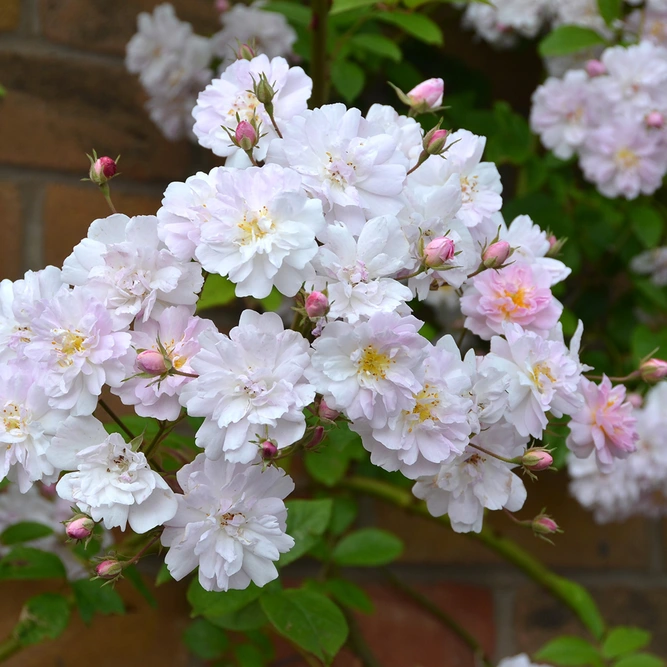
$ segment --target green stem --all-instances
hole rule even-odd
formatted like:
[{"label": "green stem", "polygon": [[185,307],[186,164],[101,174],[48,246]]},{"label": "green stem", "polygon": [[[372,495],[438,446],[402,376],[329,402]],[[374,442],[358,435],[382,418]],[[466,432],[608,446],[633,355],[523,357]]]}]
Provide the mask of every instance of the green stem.
[{"label": "green stem", "polygon": [[104,400],[100,399],[99,402],[99,406],[102,407],[113,420],[123,431],[132,441],[135,437],[132,432],[113,411]]},{"label": "green stem", "polygon": [[474,637],[453,618],[434,603],[431,599],[404,583],[391,571],[387,570],[385,573],[392,585],[410,598],[451,630],[472,650],[474,654],[485,667],[492,667],[492,663],[481,645]]},{"label": "green stem", "polygon": [[356,619],[353,614],[343,607],[342,610],[347,622],[349,631],[347,643],[352,652],[359,658],[363,667],[382,667],[381,663],[377,659],[369,645],[366,641]]},{"label": "green stem", "polygon": [[4,662],[21,650],[22,646],[18,639],[12,636],[10,636],[1,643],[0,644],[0,662]]},{"label": "green stem", "polygon": [[313,81],[313,88],[311,102],[313,108],[320,107],[326,103],[328,96],[328,73],[327,50],[327,24],[329,5],[329,0],[312,0],[312,8],[313,14],[311,27],[312,31],[311,64],[311,77]]},{"label": "green stem", "polygon": [[[465,533],[467,537],[482,543],[489,549],[520,569],[530,578],[570,608],[588,629],[595,633],[591,620],[584,617],[580,606],[581,600],[568,593],[567,587],[570,582],[556,574],[511,540],[485,527],[478,533]],[[448,516],[434,517],[429,513],[425,504],[414,497],[409,492],[382,481],[370,478],[358,477],[351,477],[340,482],[343,486],[377,498],[401,508],[408,512],[422,516],[449,526],[450,522]],[[602,619],[596,619],[596,623],[601,627]]]}]

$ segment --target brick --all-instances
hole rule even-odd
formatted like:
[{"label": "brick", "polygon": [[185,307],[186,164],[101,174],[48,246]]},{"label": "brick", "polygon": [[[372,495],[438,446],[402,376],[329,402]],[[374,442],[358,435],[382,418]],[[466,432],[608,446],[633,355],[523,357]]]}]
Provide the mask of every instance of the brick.
[{"label": "brick", "polygon": [[[43,27],[43,34],[48,40],[84,50],[119,55],[124,55],[126,44],[136,31],[137,15],[143,11],[151,12],[156,5],[160,4],[162,0],[121,0],[113,3],[113,11],[110,11],[109,0],[40,0],[40,16]],[[178,18],[192,23],[197,34],[210,35],[220,28],[213,0],[176,0],[173,4]]]},{"label": "brick", "polygon": [[[652,632],[653,638],[649,650],[663,657],[667,655],[667,588],[651,583],[650,588],[608,585],[603,588],[589,588],[609,628],[620,625],[641,627]],[[533,586],[525,586],[517,594],[515,613],[516,641],[517,651],[534,652],[551,639],[564,634],[581,636],[590,639],[578,621],[568,609],[539,589]]]},{"label": "brick", "polygon": [[[542,474],[536,483],[525,480],[528,490],[528,499],[524,508],[516,514],[520,518],[530,518],[538,514],[545,506],[565,531],[554,538],[555,546],[535,538],[530,530],[515,525],[501,512],[490,512],[487,518],[488,524],[512,538],[545,563],[554,567],[570,567],[647,569],[650,563],[651,523],[641,519],[635,519],[619,524],[597,525],[589,512],[585,511],[567,492],[567,478],[564,473],[554,474]],[[380,524],[401,536],[407,545],[403,558],[405,562],[415,562],[449,564],[485,564],[499,561],[484,548],[468,537],[455,534],[447,528],[425,519],[411,517],[407,519],[403,512],[377,504],[377,514]]]},{"label": "brick", "polygon": [[119,65],[37,54],[0,52],[0,69],[8,94],[0,103],[0,163],[73,172],[82,177],[86,175],[89,165],[86,155],[94,148],[101,154],[122,155],[123,177],[129,180],[181,180],[189,174],[190,148],[186,142],[171,143],[162,137],[143,108],[143,95],[136,80]]},{"label": "brick", "polygon": [[[120,616],[95,616],[90,627],[86,627],[75,611],[67,631],[59,638],[26,648],[4,663],[8,667],[40,667],[60,665],[71,667],[86,667],[93,664],[97,667],[145,667],[148,663],[168,667],[189,667],[192,663],[181,640],[182,634],[189,622],[185,593],[186,585],[170,584],[151,590],[158,602],[157,608],[152,607],[126,582],[121,582],[117,588],[126,602],[127,614]],[[0,636],[7,637],[18,617],[22,605],[31,597],[47,590],[63,592],[55,586],[38,582],[3,581],[0,599]]]},{"label": "brick", "polygon": [[18,28],[20,20],[20,0],[3,0],[0,6],[0,32],[7,32],[16,30]]},{"label": "brick", "polygon": [[[60,266],[76,244],[86,236],[88,228],[92,221],[110,214],[109,208],[97,187],[90,183],[78,185],[53,184],[46,187],[43,217],[44,225],[45,263]],[[112,199],[117,210],[130,216],[142,214],[155,214],[160,206],[161,196],[154,196],[127,194],[112,188]]]},{"label": "brick", "polygon": [[16,185],[3,182],[0,186],[0,219],[2,226],[2,243],[0,247],[0,279],[8,278],[15,279],[22,275],[21,243],[21,207],[19,190]]}]

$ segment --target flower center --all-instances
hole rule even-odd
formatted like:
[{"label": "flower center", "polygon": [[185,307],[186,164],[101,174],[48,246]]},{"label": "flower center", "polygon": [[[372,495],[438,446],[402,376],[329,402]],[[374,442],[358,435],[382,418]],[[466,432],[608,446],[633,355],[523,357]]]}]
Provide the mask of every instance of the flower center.
[{"label": "flower center", "polygon": [[238,240],[241,245],[247,245],[255,243],[263,238],[272,230],[274,225],[273,220],[269,217],[267,208],[263,207],[258,213],[248,213],[244,214],[243,221],[236,225],[242,231]]},{"label": "flower center", "polygon": [[2,418],[5,432],[9,433],[15,437],[22,435],[26,427],[27,417],[16,403],[9,402],[5,404],[3,409]]},{"label": "flower center", "polygon": [[347,162],[341,158],[334,158],[331,153],[327,152],[328,162],[326,169],[328,180],[334,185],[342,189],[349,184],[354,182],[356,168],[353,162]]},{"label": "flower center", "polygon": [[367,376],[371,376],[377,379],[386,379],[386,372],[392,362],[388,355],[380,352],[372,345],[368,345],[364,349],[357,363],[357,373]]},{"label": "flower center", "polygon": [[640,161],[638,155],[633,151],[627,148],[622,148],[616,152],[615,159],[616,162],[619,167],[625,170],[629,170],[638,167]]},{"label": "flower center", "polygon": [[438,421],[432,414],[433,409],[438,405],[438,393],[433,389],[431,385],[426,384],[422,390],[415,396],[416,400],[416,404],[411,413],[418,417],[418,423],[422,423],[427,420],[431,420]]},{"label": "flower center", "polygon": [[555,384],[556,380],[549,365],[545,362],[540,362],[534,365],[531,375],[531,379],[541,392],[543,385],[541,378],[546,377],[551,382]]},{"label": "flower center", "polygon": [[508,299],[511,303],[506,302],[501,306],[500,310],[508,317],[518,309],[522,308],[524,309],[529,307],[529,299],[532,289],[522,286],[513,291],[505,289],[501,293],[501,297]]},{"label": "flower center", "polygon": [[462,199],[463,203],[470,203],[473,199],[474,195],[477,190],[477,178],[473,176],[468,177],[461,177],[460,181],[461,187]]},{"label": "flower center", "polygon": [[53,330],[54,338],[52,342],[55,351],[59,358],[57,363],[62,367],[70,366],[73,362],[72,357],[85,352],[86,336],[77,329],[73,331],[61,329]]},{"label": "flower center", "polygon": [[257,115],[257,110],[262,106],[253,92],[246,91],[237,96],[229,110],[227,112],[228,122],[236,127],[237,121],[237,115],[242,120],[250,121],[253,117]]}]

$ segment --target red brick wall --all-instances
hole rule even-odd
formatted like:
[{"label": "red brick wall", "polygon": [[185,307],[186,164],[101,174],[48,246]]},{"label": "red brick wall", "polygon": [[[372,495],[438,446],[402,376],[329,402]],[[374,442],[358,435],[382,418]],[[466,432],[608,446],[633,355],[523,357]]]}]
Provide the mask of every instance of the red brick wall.
[{"label": "red brick wall", "polygon": [[[0,218],[3,232],[0,247],[0,276],[15,278],[26,269],[61,263],[94,218],[107,215],[106,203],[91,184],[79,182],[88,169],[85,154],[95,148],[99,154],[121,155],[120,176],[112,185],[117,209],[129,214],[155,213],[166,184],[213,165],[211,156],[186,142],[170,143],[163,139],[143,110],[143,94],[135,78],[124,71],[122,56],[140,10],[152,8],[158,0],[0,0],[0,82],[9,92],[0,103]],[[366,501],[362,515],[365,523],[382,525],[399,533],[408,547],[397,572],[405,580],[417,586],[474,633],[495,657],[537,649],[545,640],[563,632],[580,632],[570,613],[474,542],[429,523]],[[590,587],[610,622],[643,625],[655,633],[652,651],[667,657],[667,580],[664,557],[667,535],[659,522],[635,520],[622,525],[599,527],[566,494],[564,477],[546,474],[541,482],[530,486],[529,501],[524,513],[527,518],[547,506],[565,529],[553,548],[516,528],[501,516],[493,516],[494,523],[561,572]],[[181,667],[192,664],[178,640],[188,620],[181,587],[158,589],[161,606],[156,612],[124,585],[130,599],[129,614],[123,618],[97,619],[88,631],[77,621],[60,641],[27,650],[7,663],[10,667],[41,667],[50,665],[142,667],[147,664]],[[363,629],[385,667],[473,667],[471,652],[459,640],[403,596],[383,586],[375,574],[358,573],[376,601],[377,615],[360,619]],[[0,638],[9,631],[24,600],[41,587],[35,584],[0,584]],[[202,34],[213,32],[216,20],[212,0],[175,0],[178,16],[192,21]],[[521,55],[505,55],[492,61],[498,72],[497,91],[518,95],[516,71],[522,71]],[[488,66],[489,51],[470,48],[468,38],[455,34],[448,47],[459,54],[467,48],[476,67]],[[356,664],[348,654],[336,663],[343,667]],[[280,664],[299,665],[297,659]]]}]

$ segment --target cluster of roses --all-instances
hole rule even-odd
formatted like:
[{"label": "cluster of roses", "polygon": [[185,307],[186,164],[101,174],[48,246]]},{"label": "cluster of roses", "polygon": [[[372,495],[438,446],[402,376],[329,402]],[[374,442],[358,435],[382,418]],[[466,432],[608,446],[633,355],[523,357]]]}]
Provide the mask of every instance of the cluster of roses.
[{"label": "cluster of roses", "polygon": [[146,106],[152,120],[167,138],[174,140],[192,136],[192,123],[191,114],[197,95],[213,79],[218,62],[221,71],[234,60],[240,43],[251,44],[257,53],[266,53],[271,57],[288,55],[296,39],[296,33],[281,14],[262,10],[261,3],[229,5],[225,0],[216,2],[223,28],[209,38],[194,34],[192,24],[178,19],[171,4],[165,3],[156,6],[152,13],[143,12],[137,17],[138,31],[128,43],[126,53],[126,67],[131,73],[138,74],[140,82],[148,96]]},{"label": "cluster of roses", "polygon": [[584,69],[570,69],[563,78],[550,78],[534,92],[531,119],[532,130],[539,133],[543,144],[562,160],[578,153],[580,165],[586,178],[597,185],[600,192],[606,196],[634,199],[641,193],[651,194],[660,187],[667,168],[667,131],[664,124],[667,111],[667,48],[645,41],[629,47],[617,46],[605,50],[600,59],[587,61]]},{"label": "cluster of roses", "polygon": [[[274,460],[318,443],[337,420],[347,420],[377,465],[415,480],[414,492],[435,515],[449,514],[455,531],[480,531],[485,509],[520,510],[527,494],[517,470],[544,470],[552,461],[547,451],[529,444],[543,435],[549,416],[572,416],[571,450],[579,457],[593,453],[603,469],[635,449],[636,433],[624,387],[588,381],[578,357],[581,324],[567,348],[559,321],[563,309],[550,290],[570,272],[552,253],[556,242],[524,215],[506,226],[500,213],[502,185],[495,165],[481,160],[486,140],[462,129],[451,134],[436,127],[424,136],[419,123],[387,106],[373,105],[366,115],[340,103],[307,110],[312,83],[301,68],[264,55],[235,61],[198,96],[193,131],[202,144],[228,159],[226,165],[169,185],[157,216],[112,215],[95,221],[60,269],[53,266],[0,285],[0,471],[26,493],[35,482],[56,483],[56,493],[82,511],[71,532],[81,536],[95,522],[143,533],[160,527],[169,572],[178,580],[198,567],[201,585],[210,591],[264,584],[278,576],[274,562],[295,543],[285,532],[285,497],[295,485]],[[264,298],[273,290],[296,299],[297,318],[291,331],[276,313],[246,310],[228,336],[194,313],[206,272],[228,278],[238,297]],[[451,335],[432,343],[418,333],[423,323],[411,314],[410,301],[423,300],[440,288],[456,290],[467,329],[491,344],[488,355],[462,354]],[[151,442],[108,434],[93,414],[105,385],[139,415],[160,420],[161,431]],[[195,440],[203,451],[171,477],[152,458],[162,438],[186,414],[203,419]],[[404,96],[417,109],[440,107],[443,81],[429,80]],[[91,178],[102,185],[113,173],[112,161],[102,157],[91,166]],[[115,574],[123,565],[115,562],[105,574]]]},{"label": "cluster of roses", "polygon": [[[615,26],[609,27],[600,13],[598,0],[560,0],[556,3],[549,0],[495,0],[492,4],[470,3],[466,6],[462,21],[466,27],[473,29],[480,38],[498,47],[507,48],[515,46],[521,38],[535,38],[539,33],[565,25],[579,26],[594,30],[605,38],[612,39],[615,31],[623,33],[628,39],[645,39],[659,43],[667,42],[667,2],[663,0],[626,0],[625,4],[631,7],[641,5],[641,9],[632,10]],[[547,63],[559,69],[560,63]]]}]

